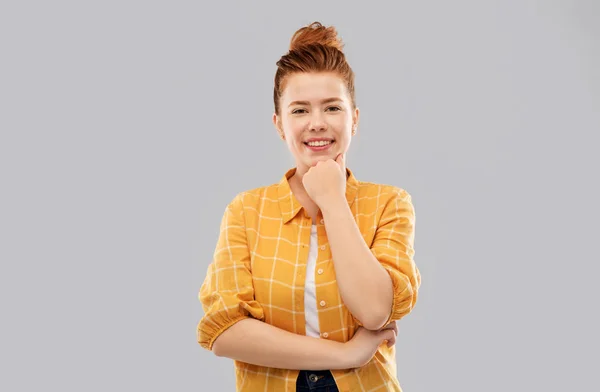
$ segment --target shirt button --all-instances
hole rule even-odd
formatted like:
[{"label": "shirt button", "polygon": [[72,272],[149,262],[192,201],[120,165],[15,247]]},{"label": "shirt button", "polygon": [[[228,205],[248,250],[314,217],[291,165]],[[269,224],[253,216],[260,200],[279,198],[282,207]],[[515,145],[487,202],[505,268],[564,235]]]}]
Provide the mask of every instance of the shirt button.
[{"label": "shirt button", "polygon": [[325,333],[322,333],[322,337],[324,338],[328,338],[328,336],[329,336],[327,332],[323,332]]},{"label": "shirt button", "polygon": [[324,220],[322,218],[320,221],[321,224],[324,224]]},{"label": "shirt button", "polygon": [[321,306],[325,306],[326,304],[326,302],[322,300],[320,303]]},{"label": "shirt button", "polygon": [[323,244],[321,247],[321,250],[325,250],[326,248],[325,244],[324,246]]},{"label": "shirt button", "polygon": [[318,271],[318,274],[323,274],[323,269],[318,269],[317,273]]}]

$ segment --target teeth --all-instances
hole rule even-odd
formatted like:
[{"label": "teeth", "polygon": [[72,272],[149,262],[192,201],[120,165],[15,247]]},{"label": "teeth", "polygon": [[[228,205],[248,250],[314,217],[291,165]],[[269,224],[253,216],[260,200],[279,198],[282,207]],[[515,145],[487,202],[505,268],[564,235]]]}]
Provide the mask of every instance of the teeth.
[{"label": "teeth", "polygon": [[316,142],[312,142],[306,143],[310,146],[318,147],[319,146],[323,146],[327,145],[331,143],[331,141],[318,141]]}]

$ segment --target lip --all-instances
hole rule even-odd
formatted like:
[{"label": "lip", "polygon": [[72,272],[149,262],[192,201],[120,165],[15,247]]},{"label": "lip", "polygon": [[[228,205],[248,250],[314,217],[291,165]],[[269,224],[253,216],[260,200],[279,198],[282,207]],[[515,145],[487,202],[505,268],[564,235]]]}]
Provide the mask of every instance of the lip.
[{"label": "lip", "polygon": [[304,141],[304,143],[319,141],[334,141],[334,139],[332,138],[311,138]]},{"label": "lip", "polygon": [[[310,139],[304,143],[306,147],[307,148],[312,151],[324,151],[329,149],[335,144],[335,140],[322,138],[320,139]],[[326,141],[330,141],[332,142],[328,144],[323,146],[309,146],[307,143],[311,141],[322,141],[320,140]]]}]

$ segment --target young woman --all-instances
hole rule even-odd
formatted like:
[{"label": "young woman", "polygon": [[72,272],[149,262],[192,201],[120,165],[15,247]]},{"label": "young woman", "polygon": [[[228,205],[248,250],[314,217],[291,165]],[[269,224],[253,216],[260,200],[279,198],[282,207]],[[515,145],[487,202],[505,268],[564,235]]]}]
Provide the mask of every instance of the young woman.
[{"label": "young woman", "polygon": [[358,126],[359,112],[355,102],[354,75],[346,60],[335,29],[316,22],[298,30],[292,37],[289,52],[278,61],[275,79],[273,124],[296,161],[296,166],[288,170],[277,183],[239,193],[227,206],[222,221],[217,246],[199,295],[205,313],[198,326],[198,344],[218,355],[235,359],[237,391],[402,391],[396,376],[395,347],[396,321],[408,314],[415,305],[421,278],[413,259],[415,216],[410,194],[395,186],[359,181],[346,166],[346,153]]}]

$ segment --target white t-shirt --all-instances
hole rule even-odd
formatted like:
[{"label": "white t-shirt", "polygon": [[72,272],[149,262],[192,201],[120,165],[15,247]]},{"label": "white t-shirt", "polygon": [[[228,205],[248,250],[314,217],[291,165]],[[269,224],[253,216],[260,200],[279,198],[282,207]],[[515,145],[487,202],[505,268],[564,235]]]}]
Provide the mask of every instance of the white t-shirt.
[{"label": "white t-shirt", "polygon": [[315,283],[315,274],[316,262],[318,251],[317,227],[314,223],[311,228],[311,234],[308,260],[306,273],[304,299],[305,307],[306,331],[306,336],[320,337],[320,331],[317,306]]}]

